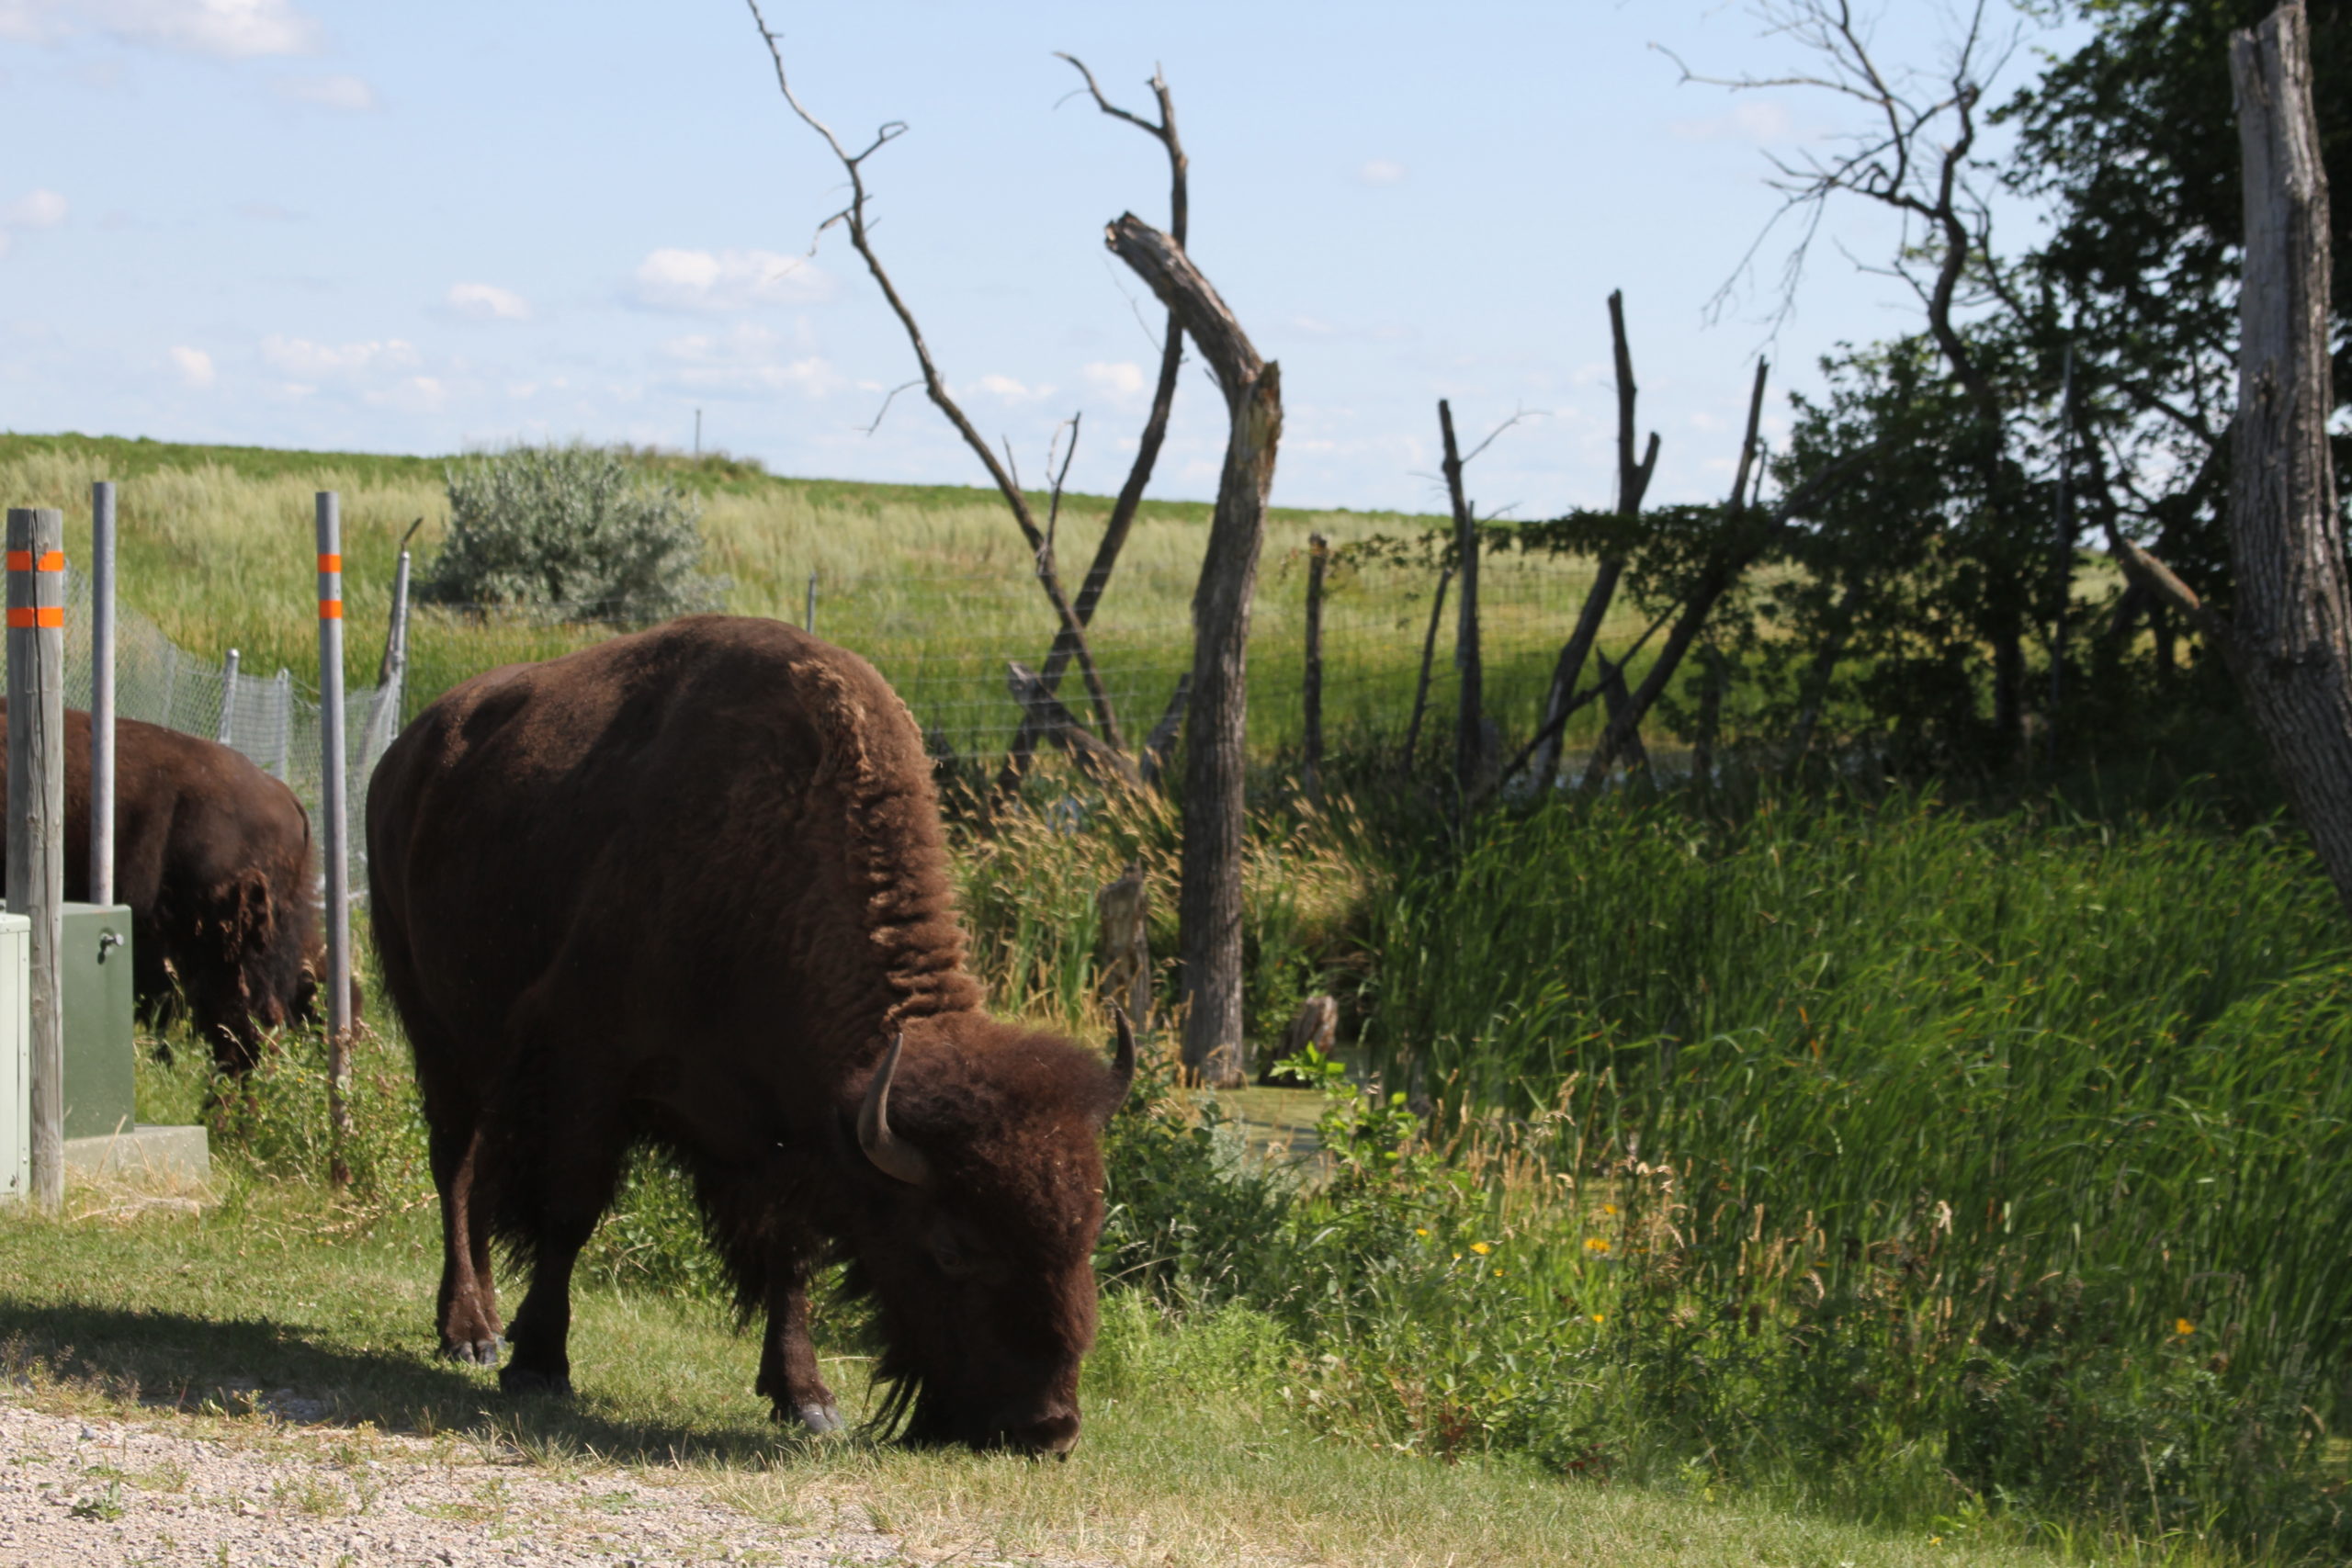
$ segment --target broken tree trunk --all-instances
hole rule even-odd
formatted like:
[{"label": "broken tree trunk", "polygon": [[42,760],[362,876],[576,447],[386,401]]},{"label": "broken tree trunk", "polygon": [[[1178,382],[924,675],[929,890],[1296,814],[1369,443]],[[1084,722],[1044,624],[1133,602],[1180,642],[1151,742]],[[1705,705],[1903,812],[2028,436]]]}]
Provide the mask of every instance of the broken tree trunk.
[{"label": "broken tree trunk", "polygon": [[2236,588],[2234,625],[2222,630],[2232,669],[2268,743],[2283,784],[2346,908],[2352,908],[2352,614],[2327,429],[2331,415],[2329,198],[2313,107],[2309,21],[2303,0],[2288,0],[2257,28],[2232,35],[2231,65],[2239,117],[2245,209],[2245,276],[2241,298],[2240,374],[2229,518]]},{"label": "broken tree trunk", "polygon": [[1438,407],[1443,455],[1442,464],[1455,534],[1455,555],[1460,581],[1455,661],[1459,677],[1454,770],[1456,791],[1465,799],[1478,787],[1484,769],[1485,739],[1477,589],[1479,549],[1475,518],[1464,491],[1463,469],[1449,400],[1440,400]]},{"label": "broken tree trunk", "polygon": [[1186,1012],[1182,1054],[1184,1067],[1216,1087],[1238,1087],[1244,1077],[1242,850],[1245,826],[1246,648],[1250,605],[1282,423],[1279,367],[1259,355],[1237,319],[1179,244],[1129,213],[1108,226],[1105,242],[1176,315],[1216,374],[1227,402],[1231,427],[1209,539],[1193,602],[1194,652],[1186,741],[1179,951]]}]

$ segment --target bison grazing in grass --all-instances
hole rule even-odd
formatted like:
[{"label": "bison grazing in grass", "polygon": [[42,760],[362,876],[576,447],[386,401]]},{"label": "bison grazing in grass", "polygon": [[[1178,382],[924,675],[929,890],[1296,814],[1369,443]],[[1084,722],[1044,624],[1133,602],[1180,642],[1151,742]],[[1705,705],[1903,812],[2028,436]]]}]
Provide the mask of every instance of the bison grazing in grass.
[{"label": "bison grazing in grass", "polygon": [[452,690],[407,728],[378,767],[368,799],[372,911],[382,976],[412,1041],[443,1212],[445,1256],[437,1323],[446,1354],[492,1363],[501,1346],[488,1248],[501,1239],[532,1267],[501,1381],[509,1391],[568,1391],[569,1276],[639,1142],[668,1150],[685,1170],[743,1305],[767,1314],[758,1388],[782,1418],[824,1433],[842,1425],[808,1339],[811,1272],[834,1257],[876,1307],[886,1348],[878,1368],[908,1439],[1064,1452],[1077,1440],[1077,1374],[1097,1323],[1091,1254],[1102,1217],[1100,1132],[1131,1080],[1135,1049],[1123,1020],[1115,1065],[1069,1041],[990,1020],[965,964],[930,768],[908,710],[865,660],[777,622],[701,615],[541,664],[500,668]]},{"label": "bison grazing in grass", "polygon": [[[264,1032],[311,1015],[323,949],[308,818],[288,786],[229,747],[159,726],[117,720],[116,897],[132,912],[134,982],[141,1010],[153,1018],[183,995],[195,1025],[224,1072],[247,1072],[259,1061]],[[65,714],[64,893],[69,900],[89,897],[90,717],[77,709]],[[0,699],[0,791],[5,791],[6,704]],[[5,874],[5,842],[0,842],[0,875]]]}]

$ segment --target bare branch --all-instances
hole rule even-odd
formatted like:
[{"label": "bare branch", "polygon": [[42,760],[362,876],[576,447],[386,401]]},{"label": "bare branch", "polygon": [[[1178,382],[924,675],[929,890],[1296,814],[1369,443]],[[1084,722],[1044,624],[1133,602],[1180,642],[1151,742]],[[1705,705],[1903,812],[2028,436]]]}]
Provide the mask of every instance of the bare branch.
[{"label": "bare branch", "polygon": [[864,162],[906,131],[904,121],[886,121],[865,149],[854,154],[845,151],[837,135],[801,103],[789,84],[778,35],[766,25],[758,0],[745,1],[771,56],[779,89],[796,115],[822,137],[848,175],[851,202],[819,230],[840,223],[902,328],[915,354],[927,395],[975,454],[1004,498],[1022,534],[1038,560],[1040,583],[1075,650],[1104,740],[1114,748],[1120,744],[1114,712],[1084,640],[1084,626],[1064,592],[1046,548],[1046,541],[1012,472],[1001,460],[953,397],[938,369],[916,320],[873,247],[865,207],[869,197],[863,173]]},{"label": "bare branch", "polygon": [[922,382],[919,379],[903,383],[889,389],[872,422],[861,429],[863,434],[869,436],[876,433],[895,399],[899,393],[921,386]]}]

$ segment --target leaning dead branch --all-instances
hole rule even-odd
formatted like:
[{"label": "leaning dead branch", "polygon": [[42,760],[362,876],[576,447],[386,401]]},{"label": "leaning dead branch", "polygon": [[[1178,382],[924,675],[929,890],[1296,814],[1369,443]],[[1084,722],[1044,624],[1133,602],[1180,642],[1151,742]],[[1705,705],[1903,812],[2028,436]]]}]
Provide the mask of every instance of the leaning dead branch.
[{"label": "leaning dead branch", "polygon": [[1060,584],[1048,540],[1016,479],[954,399],[936,366],[914,314],[897,288],[871,243],[864,168],[866,160],[906,131],[904,121],[887,121],[862,150],[853,152],[799,101],[789,82],[778,37],[766,24],[757,0],[745,0],[771,56],[779,89],[795,115],[821,137],[847,175],[851,194],[849,203],[820,224],[819,233],[840,224],[901,326],[915,354],[926,393],[978,459],[1004,498],[1036,561],[1038,579],[1081,671],[1102,739],[1115,747],[1120,744],[1114,712],[1085,642],[1084,626]]},{"label": "leaning dead branch", "polygon": [[1126,213],[1106,228],[1106,245],[1148,284],[1208,362],[1225,394],[1231,423],[1218,496],[1193,604],[1194,654],[1186,750],[1180,916],[1181,954],[1188,1011],[1182,1055],[1185,1067],[1225,1088],[1240,1082],[1244,1059],[1242,875],[1246,720],[1246,648],[1250,607],[1283,418],[1279,367],[1261,356],[1228,307],[1173,238]]},{"label": "leaning dead branch", "polygon": [[[1159,367],[1151,405],[1138,439],[1136,452],[1072,607],[1080,626],[1090,626],[1131,529],[1164,443],[1182,362],[1183,330],[1171,312],[1165,324]],[[1188,227],[1188,162],[1177,131],[1171,94],[1163,74],[1157,71],[1149,84],[1158,105],[1157,123],[1109,102],[1084,62],[1067,53],[1057,55],[1079,72],[1093,102],[1102,113],[1139,129],[1162,145],[1170,169],[1170,234],[1180,247],[1185,243]],[[1083,641],[1065,628],[1055,639],[1039,676],[1048,693],[1057,690],[1067,666]],[[1003,783],[1015,781],[1035,739],[1024,723],[1008,757]]]}]

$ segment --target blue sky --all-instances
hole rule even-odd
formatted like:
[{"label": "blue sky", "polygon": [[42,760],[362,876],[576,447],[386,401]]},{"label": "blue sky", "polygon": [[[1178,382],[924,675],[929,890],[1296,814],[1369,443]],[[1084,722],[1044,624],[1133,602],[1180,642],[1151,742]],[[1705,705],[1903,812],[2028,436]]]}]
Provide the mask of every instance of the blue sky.
[{"label": "blue sky", "polygon": [[[1657,500],[1712,498],[1726,484],[1754,355],[1769,352],[1780,390],[1814,385],[1820,353],[1913,324],[1908,296],[1825,245],[1769,349],[1758,299],[1713,325],[1704,310],[1774,208],[1763,155],[1802,150],[1853,122],[1826,98],[1683,85],[1663,44],[1703,72],[1774,73],[1798,58],[1727,0],[1554,0],[1548,5],[972,4],[896,0],[814,8],[774,0],[797,91],[849,141],[894,118],[911,129],[871,164],[879,245],[968,412],[1036,475],[1057,423],[1086,413],[1072,485],[1110,491],[1123,476],[1156,359],[1158,310],[1100,243],[1102,223],[1125,209],[1166,222],[1166,180],[1156,143],[1066,96],[1077,79],[1053,51],[1083,57],[1115,99],[1143,110],[1155,62],[1168,72],[1192,164],[1193,253],[1283,376],[1288,414],[1275,500],[1288,505],[1435,507],[1437,398],[1473,437],[1524,412],[1470,471],[1479,508],[1535,516],[1610,500],[1614,413],[1604,297],[1626,291],[1646,424],[1664,435]],[[328,0],[0,0],[0,87],[10,107],[0,173],[0,427],[422,453],[552,436],[688,446],[699,407],[705,440],[791,473],[875,479],[983,481],[936,412],[908,396],[867,435],[883,391],[914,374],[898,328],[840,236],[811,237],[843,197],[838,166],[787,110],[741,0],[346,4]],[[1213,494],[1224,418],[1204,371],[1189,372],[1154,494]],[[1951,25],[1939,0],[1894,0],[1878,12],[1883,56],[1932,66]],[[1832,213],[1828,233],[1857,257],[1883,260],[1894,230],[1856,204]],[[2030,32],[2003,91],[2069,35]],[[2033,215],[2001,215],[2014,243]]]}]

